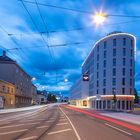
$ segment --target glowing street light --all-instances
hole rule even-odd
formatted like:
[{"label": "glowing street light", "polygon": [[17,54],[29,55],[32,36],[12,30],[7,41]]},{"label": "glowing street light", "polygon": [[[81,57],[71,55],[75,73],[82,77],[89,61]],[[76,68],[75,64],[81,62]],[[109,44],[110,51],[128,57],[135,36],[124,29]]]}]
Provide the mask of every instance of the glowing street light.
[{"label": "glowing street light", "polygon": [[32,81],[35,81],[37,79],[34,77],[33,76]]},{"label": "glowing street light", "polygon": [[68,79],[66,78],[65,77],[64,82],[68,82]]},{"label": "glowing street light", "polygon": [[103,13],[99,12],[101,13],[96,13],[93,17],[94,22],[98,25],[100,25],[104,23],[107,17],[107,15]]}]

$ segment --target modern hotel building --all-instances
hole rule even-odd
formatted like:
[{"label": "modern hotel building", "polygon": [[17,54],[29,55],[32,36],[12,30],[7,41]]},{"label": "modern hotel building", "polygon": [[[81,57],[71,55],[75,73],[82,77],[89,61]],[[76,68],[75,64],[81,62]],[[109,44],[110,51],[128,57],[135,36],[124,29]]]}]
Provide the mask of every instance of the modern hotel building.
[{"label": "modern hotel building", "polygon": [[[134,96],[134,89],[135,57],[135,49],[136,41],[134,36],[130,34],[126,33],[117,32],[113,32],[96,42],[93,48],[85,60],[82,65],[82,75],[87,74],[89,77],[89,81],[83,81],[79,82],[72,86],[70,90],[70,97],[71,103],[75,103],[77,105],[82,106],[86,106],[91,108],[104,110],[105,109],[110,110],[114,109],[119,110],[132,110],[133,108]],[[85,96],[73,96],[77,94],[78,94],[79,91],[74,89],[77,89],[77,87],[84,86],[82,85],[86,84],[87,91],[86,89],[82,95],[85,94]],[[79,89],[82,93],[82,88],[79,88]]]}]

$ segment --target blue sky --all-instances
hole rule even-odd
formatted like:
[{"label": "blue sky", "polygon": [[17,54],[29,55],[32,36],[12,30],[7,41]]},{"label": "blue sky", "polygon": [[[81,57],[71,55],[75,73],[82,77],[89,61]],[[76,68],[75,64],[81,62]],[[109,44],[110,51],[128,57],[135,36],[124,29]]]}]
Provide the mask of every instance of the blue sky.
[{"label": "blue sky", "polygon": [[[35,83],[39,89],[44,89],[52,91],[67,91],[76,80],[77,80],[81,73],[81,65],[85,58],[88,54],[92,47],[95,42],[109,33],[113,31],[119,31],[131,33],[137,37],[136,66],[136,80],[135,84],[138,91],[140,92],[140,74],[139,70],[140,64],[140,18],[129,18],[113,17],[109,17],[104,24],[100,26],[96,26],[92,19],[92,15],[83,13],[75,12],[49,7],[43,6],[39,6],[41,13],[46,24],[49,32],[49,40],[46,33],[43,36],[50,46],[51,45],[79,42],[85,42],[78,45],[71,45],[55,47],[50,48],[51,56],[46,45],[38,33],[38,31],[43,32],[47,32],[45,27],[35,4],[24,3],[27,8],[32,16],[35,23],[37,25],[38,30],[35,27],[20,1],[16,0],[4,1],[6,0],[0,0],[0,39],[0,47],[1,45],[0,53],[2,53],[2,49],[3,47],[8,49],[13,48],[22,47],[22,49],[9,51],[8,54],[11,58],[15,59],[25,71],[29,73],[32,77],[36,77]],[[140,4],[140,0],[134,0],[136,1],[128,0],[88,0],[48,0],[37,0],[37,2],[47,4],[59,6],[78,10],[87,11],[93,12],[93,14],[101,10],[108,14],[134,15],[138,15],[140,12],[139,6]],[[78,28],[82,28],[82,30],[76,30],[68,31],[66,30],[76,29]],[[64,80],[66,77],[69,81],[65,84]],[[13,35],[8,37],[8,33]],[[36,0],[28,0],[33,2]],[[130,22],[128,23],[121,23],[123,22]],[[4,28],[7,32],[7,33],[3,30]],[[35,47],[30,49],[29,47]]]}]

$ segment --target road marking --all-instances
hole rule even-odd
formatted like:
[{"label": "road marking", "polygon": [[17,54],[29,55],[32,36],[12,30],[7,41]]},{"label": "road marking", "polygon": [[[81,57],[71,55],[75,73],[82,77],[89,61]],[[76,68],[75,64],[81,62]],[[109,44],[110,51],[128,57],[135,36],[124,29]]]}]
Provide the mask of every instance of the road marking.
[{"label": "road marking", "polygon": [[36,136],[32,136],[30,137],[23,138],[21,139],[17,139],[20,140],[27,140],[36,139],[38,137]]},{"label": "road marking", "polygon": [[21,130],[14,131],[4,132],[0,133],[0,135],[5,135],[15,133],[26,131],[29,129],[23,129]]},{"label": "road marking", "polygon": [[59,108],[61,111],[65,116],[68,120],[72,127],[75,133],[78,140],[82,140],[81,139],[76,129],[71,121],[64,111],[59,107]]},{"label": "road marking", "polygon": [[27,123],[24,124],[12,125],[0,127],[0,129],[8,128],[21,126],[28,125],[39,124],[37,123],[29,123],[25,124]]},{"label": "road marking", "polygon": [[66,121],[68,119],[64,118],[66,119],[61,119],[58,121]]},{"label": "road marking", "polygon": [[118,128],[107,123],[104,124],[112,128],[124,133],[129,135],[133,135],[132,134],[119,128]]},{"label": "road marking", "polygon": [[37,129],[49,127],[45,125],[45,126],[36,127],[39,128]]},{"label": "road marking", "polygon": [[65,130],[61,130],[48,133],[48,135],[56,134],[68,131],[73,130],[71,129],[63,129]]},{"label": "road marking", "polygon": [[58,125],[65,125],[69,123],[57,123],[59,124],[55,124]]},{"label": "road marking", "polygon": [[54,120],[48,120],[50,121],[45,121],[48,122],[54,122]]}]

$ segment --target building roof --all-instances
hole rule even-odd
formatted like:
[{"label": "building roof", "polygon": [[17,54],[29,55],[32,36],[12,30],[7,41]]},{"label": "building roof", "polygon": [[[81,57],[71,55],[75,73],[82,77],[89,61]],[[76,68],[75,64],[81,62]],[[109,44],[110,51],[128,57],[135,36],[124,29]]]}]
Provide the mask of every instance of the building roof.
[{"label": "building roof", "polygon": [[6,51],[3,51],[3,55],[1,56],[0,57],[0,63],[9,64],[15,64],[19,69],[23,71],[23,73],[24,73],[30,77],[31,79],[31,76],[24,71],[17,63],[17,62],[12,59],[6,55]]},{"label": "building roof", "polygon": [[12,86],[16,86],[15,85],[11,83],[4,80],[0,79],[0,82],[12,85]]}]

